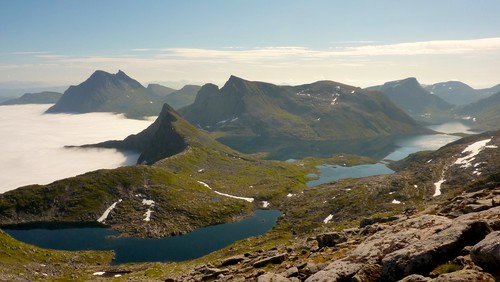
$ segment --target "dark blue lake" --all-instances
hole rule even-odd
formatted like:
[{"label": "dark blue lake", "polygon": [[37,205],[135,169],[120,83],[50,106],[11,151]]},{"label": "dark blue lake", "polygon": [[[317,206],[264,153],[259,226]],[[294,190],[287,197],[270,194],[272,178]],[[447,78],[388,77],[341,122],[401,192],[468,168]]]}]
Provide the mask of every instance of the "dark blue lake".
[{"label": "dark blue lake", "polygon": [[197,258],[224,247],[236,241],[253,236],[257,236],[265,233],[275,225],[280,212],[276,210],[256,210],[252,216],[237,222],[210,226],[197,229],[185,235],[155,239],[129,238],[117,238],[118,232],[106,228],[90,227],[76,227],[56,225],[25,227],[14,229],[4,229],[4,231],[16,239],[28,243],[45,248],[63,250],[114,250],[116,254],[115,263],[173,261],[182,261]]}]

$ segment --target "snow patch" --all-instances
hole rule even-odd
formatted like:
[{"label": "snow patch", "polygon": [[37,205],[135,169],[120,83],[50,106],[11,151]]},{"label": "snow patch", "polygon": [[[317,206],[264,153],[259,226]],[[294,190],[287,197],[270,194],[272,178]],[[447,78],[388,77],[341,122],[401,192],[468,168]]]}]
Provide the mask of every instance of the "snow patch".
[{"label": "snow patch", "polygon": [[442,183],[443,183],[447,180],[442,179],[438,181],[439,182],[434,183],[435,189],[435,193],[434,191],[433,197],[435,197],[441,195],[441,187]]},{"label": "snow patch", "polygon": [[155,206],[155,202],[152,200],[143,199],[142,202],[143,205],[148,205],[149,207],[146,212],[145,212],[143,216],[146,217],[142,220],[146,221],[150,221],[151,219],[151,213],[153,212],[151,208],[153,208]]},{"label": "snow patch", "polygon": [[101,276],[105,274],[105,272],[103,271],[98,271],[100,272],[95,272],[91,275],[97,276]]},{"label": "snow patch", "polygon": [[152,200],[143,199],[142,202],[143,205],[146,205],[151,206],[155,204],[156,203]]},{"label": "snow patch", "polygon": [[262,207],[265,208],[269,207],[270,203],[267,201],[262,201]]},{"label": "snow patch", "polygon": [[121,202],[122,200],[123,199],[119,199],[118,201],[113,203],[112,205],[107,208],[101,216],[101,217],[96,220],[99,222],[104,223],[108,216],[111,211],[116,207],[117,203]]},{"label": "snow patch", "polygon": [[389,191],[389,195],[391,195],[395,193],[394,191],[390,192]]},{"label": "snow patch", "polygon": [[295,194],[289,193],[285,196],[289,197],[293,197],[294,195]]},{"label": "snow patch", "polygon": [[401,204],[401,202],[395,199],[393,199],[391,203],[394,204]]},{"label": "snow patch", "polygon": [[244,200],[251,203],[252,202],[254,201],[254,198],[241,197],[227,194],[223,193],[213,190],[216,194],[217,194],[231,198],[237,199]]},{"label": "snow patch", "polygon": [[224,196],[231,198],[237,199],[244,200],[251,203],[252,202],[254,201],[254,198],[242,197],[231,195],[219,192],[212,189],[209,185],[204,182],[200,181],[197,181],[198,183],[215,192],[216,194]]},{"label": "snow patch", "polygon": [[335,105],[338,97],[336,97],[332,100],[331,104],[332,106]]},{"label": "snow patch", "polygon": [[197,181],[198,183],[206,187],[206,188],[213,189],[206,183],[201,181]]},{"label": "snow patch", "polygon": [[417,186],[415,183],[414,188],[418,188],[418,184]]},{"label": "snow patch", "polygon": [[[466,147],[462,152],[462,154],[468,154],[463,157],[457,159],[454,164],[460,165],[461,168],[466,168],[471,166],[471,163],[475,158],[482,150],[486,148],[490,148],[492,146],[486,146],[486,144],[490,142],[491,138],[490,139],[486,139],[484,140],[478,141]],[[495,149],[497,147],[493,145]]]},{"label": "snow patch", "polygon": [[332,214],[331,214],[327,216],[323,221],[326,225],[328,223],[332,220],[333,216]]}]

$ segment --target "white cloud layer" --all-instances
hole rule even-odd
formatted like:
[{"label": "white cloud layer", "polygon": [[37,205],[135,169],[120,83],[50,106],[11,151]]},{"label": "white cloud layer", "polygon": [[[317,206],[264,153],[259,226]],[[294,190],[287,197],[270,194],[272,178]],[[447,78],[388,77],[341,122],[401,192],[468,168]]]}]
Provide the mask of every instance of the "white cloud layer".
[{"label": "white cloud layer", "polygon": [[135,155],[127,156],[114,150],[108,149],[65,149],[64,145],[80,145],[100,142],[113,139],[122,139],[131,134],[135,134],[149,125],[152,121],[126,119],[121,115],[116,115],[108,113],[94,113],[78,115],[60,114],[41,114],[47,109],[49,105],[19,105],[17,106],[0,106],[0,154],[2,158],[0,165],[0,193],[22,186],[30,184],[46,184],[56,180],[103,168],[112,168],[127,164],[134,164],[139,156]]}]

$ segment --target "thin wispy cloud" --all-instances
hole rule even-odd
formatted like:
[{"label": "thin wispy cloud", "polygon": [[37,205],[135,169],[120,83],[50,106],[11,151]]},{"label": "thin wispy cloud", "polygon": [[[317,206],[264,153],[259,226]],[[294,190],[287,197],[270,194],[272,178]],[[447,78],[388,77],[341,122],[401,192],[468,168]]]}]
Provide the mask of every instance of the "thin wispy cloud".
[{"label": "thin wispy cloud", "polygon": [[[21,70],[32,72],[41,80],[48,80],[56,78],[67,79],[71,77],[70,83],[74,84],[95,70],[100,69],[112,72],[120,69],[128,71],[135,78],[143,82],[169,80],[184,80],[223,83],[230,74],[236,74],[246,78],[278,83],[292,81],[303,83],[312,81],[321,75],[339,81],[359,81],[358,86],[368,86],[379,81],[403,78],[403,76],[415,76],[430,82],[446,81],[451,77],[472,77],[482,85],[498,83],[493,73],[497,73],[500,57],[500,38],[485,38],[470,40],[446,40],[382,44],[354,42],[348,46],[334,46],[324,49],[316,49],[298,46],[256,47],[252,48],[238,47],[204,48],[150,48],[122,49],[94,55],[62,54],[43,52],[32,52],[22,55],[35,60],[11,61],[0,63],[0,77],[18,77],[21,81],[24,74]],[[60,84],[65,81],[54,82]]]}]

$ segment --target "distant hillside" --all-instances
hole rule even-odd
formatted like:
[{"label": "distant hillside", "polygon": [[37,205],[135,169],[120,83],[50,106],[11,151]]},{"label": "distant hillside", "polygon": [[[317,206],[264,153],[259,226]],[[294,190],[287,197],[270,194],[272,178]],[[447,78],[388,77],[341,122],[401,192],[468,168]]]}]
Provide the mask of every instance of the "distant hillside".
[{"label": "distant hillside", "polygon": [[459,81],[448,81],[426,86],[424,88],[431,93],[441,98],[447,102],[452,104],[459,105],[464,105],[472,103],[485,98],[495,93],[500,91],[500,85],[491,88],[483,89],[475,89],[464,83]]},{"label": "distant hillside", "polygon": [[488,130],[498,130],[500,127],[500,92],[495,94],[471,104],[464,106],[456,111],[460,118],[464,120],[472,121],[471,125],[472,129],[481,131]]},{"label": "distant hillside", "polygon": [[150,84],[147,86],[147,90],[151,93],[155,95],[160,97],[164,97],[176,91],[175,89],[158,84]]},{"label": "distant hillside", "polygon": [[120,71],[116,74],[112,74],[102,71],[96,71],[85,81],[77,86],[70,86],[56,104],[47,110],[47,113],[62,113],[60,112],[73,113],[102,112],[111,112],[124,113],[127,117],[140,118],[146,116],[157,115],[161,109],[162,103],[156,102],[156,96],[151,94],[148,90],[135,80],[127,76],[124,72]]},{"label": "distant hillside", "polygon": [[204,85],[199,92],[193,104],[179,110],[180,114],[189,121],[199,127],[217,133],[221,136],[246,136],[281,137],[302,140],[337,140],[381,136],[410,134],[425,131],[381,93],[367,91],[354,87],[330,81],[322,81],[300,86],[279,86],[262,82],[252,82],[232,76],[220,90],[216,85],[210,84]]},{"label": "distant hillside", "polygon": [[452,119],[452,116],[450,112],[453,107],[453,105],[446,102],[438,96],[430,94],[427,90],[426,91],[414,77],[401,80],[388,82],[383,85],[371,87],[366,89],[380,91],[386,94],[394,103],[408,114],[417,120],[435,122],[440,122]]},{"label": "distant hillside", "polygon": [[46,92],[34,93],[27,93],[22,95],[21,97],[8,100],[1,103],[0,104],[1,105],[6,105],[29,104],[53,104],[57,102],[63,94],[62,93],[45,91]]},{"label": "distant hillside", "polygon": [[154,94],[158,99],[162,103],[166,103],[176,110],[193,103],[199,90],[202,88],[196,85],[186,85],[179,90],[177,90],[157,84],[150,84],[147,88],[150,93]]},{"label": "distant hillside", "polygon": [[165,97],[162,101],[162,102],[166,103],[176,110],[189,105],[193,103],[199,90],[201,89],[201,86],[195,85],[187,85],[182,88],[173,92]]}]

